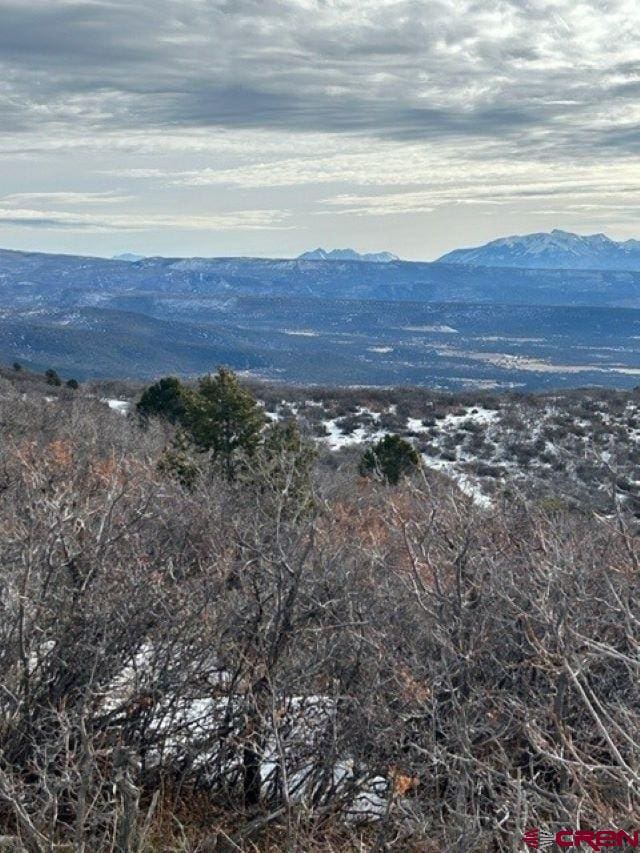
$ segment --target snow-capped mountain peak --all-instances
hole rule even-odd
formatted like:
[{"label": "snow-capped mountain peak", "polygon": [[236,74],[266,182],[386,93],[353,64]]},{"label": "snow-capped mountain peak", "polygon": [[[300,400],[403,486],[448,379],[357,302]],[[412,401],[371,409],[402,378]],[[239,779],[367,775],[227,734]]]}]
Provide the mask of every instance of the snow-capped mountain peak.
[{"label": "snow-capped mountain peak", "polygon": [[389,252],[369,253],[361,254],[350,248],[327,251],[322,248],[318,248],[312,251],[307,251],[299,256],[297,260],[348,261],[355,261],[381,263],[387,263],[399,260],[397,256]]},{"label": "snow-capped mountain peak", "polygon": [[126,252],[126,253],[115,255],[112,259],[126,262],[135,263],[145,259],[145,256],[137,254]]},{"label": "snow-capped mountain peak", "polygon": [[616,242],[603,233],[583,236],[557,229],[550,231],[499,238],[479,247],[455,250],[441,257],[439,261],[443,263],[479,266],[561,269],[611,269],[640,270],[640,242],[635,240]]}]

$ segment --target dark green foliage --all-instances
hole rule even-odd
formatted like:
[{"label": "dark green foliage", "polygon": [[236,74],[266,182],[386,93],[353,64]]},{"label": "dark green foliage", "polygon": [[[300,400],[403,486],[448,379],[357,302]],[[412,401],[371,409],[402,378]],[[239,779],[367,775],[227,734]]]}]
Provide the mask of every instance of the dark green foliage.
[{"label": "dark green foliage", "polygon": [[360,465],[360,471],[363,475],[372,474],[377,474],[381,476],[390,484],[396,485],[402,477],[410,473],[419,466],[419,455],[412,445],[400,436],[394,435],[386,435],[363,454]]},{"label": "dark green foliage", "polygon": [[205,377],[200,380],[198,392],[190,398],[187,416],[190,429],[195,443],[201,450],[210,452],[213,460],[220,464],[228,480],[232,480],[241,461],[254,453],[259,443],[262,429],[267,419],[249,391],[240,385],[235,374],[227,368],[220,368],[216,375]]},{"label": "dark green foliage", "polygon": [[136,407],[138,414],[144,418],[155,416],[163,418],[172,423],[180,423],[184,421],[187,409],[187,401],[188,391],[176,377],[165,377],[145,390]]},{"label": "dark green foliage", "polygon": [[289,519],[298,518],[308,513],[314,507],[312,481],[312,469],[317,456],[315,445],[303,437],[295,420],[271,424],[263,434],[263,440],[250,466],[244,476],[249,483],[257,485],[261,493],[263,505],[272,507],[280,515]]},{"label": "dark green foliage", "polygon": [[58,387],[62,385],[62,382],[58,374],[55,370],[50,368],[45,373],[45,377],[47,384],[53,386]]},{"label": "dark green foliage", "polygon": [[22,366],[19,362],[15,361],[14,361],[12,366],[14,371],[18,372],[22,370]]},{"label": "dark green foliage", "polygon": [[184,486],[189,489],[193,488],[199,473],[197,465],[190,454],[190,444],[187,436],[182,429],[178,429],[170,445],[164,452],[158,464],[159,471],[176,479]]},{"label": "dark green foliage", "polygon": [[79,387],[79,383],[76,379],[72,378],[66,382],[66,386],[71,389],[76,391]]}]

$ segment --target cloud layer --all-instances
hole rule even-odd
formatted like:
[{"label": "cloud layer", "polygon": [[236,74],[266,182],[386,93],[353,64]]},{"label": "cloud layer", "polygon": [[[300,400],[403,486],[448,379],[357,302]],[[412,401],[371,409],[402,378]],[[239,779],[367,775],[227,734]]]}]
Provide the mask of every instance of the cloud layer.
[{"label": "cloud layer", "polygon": [[583,145],[634,149],[637,144],[637,97],[640,90],[640,65],[636,41],[640,16],[636,0],[358,0],[82,0],[1,0],[0,53],[4,84],[1,97],[4,131],[69,122],[90,128],[215,127],[361,133],[416,140],[445,136],[479,138],[520,137],[525,145],[546,139],[550,147]]},{"label": "cloud layer", "polygon": [[[423,218],[447,205],[487,205],[480,218],[491,215],[490,205],[512,204],[515,215],[556,216],[549,224],[581,228],[596,224],[595,209],[608,210],[602,226],[625,230],[640,178],[636,162],[640,137],[640,52],[637,46],[640,6],[633,0],[125,0],[0,0],[0,176],[8,177],[0,220],[15,226],[38,222],[41,228],[84,220],[62,209],[48,216],[49,205],[81,207],[86,194],[84,218],[99,218],[105,229],[142,216],[156,230],[193,219],[197,231],[236,221],[240,230],[287,219],[299,222],[298,249],[315,229],[337,230],[347,217],[410,216],[414,236]],[[12,209],[30,210],[16,193],[39,194],[42,202],[32,213],[10,216]],[[91,208],[106,202],[123,205],[122,213],[101,216]],[[34,161],[43,166],[39,185],[31,172]],[[180,217],[157,207],[180,206]],[[362,247],[403,250],[398,244]],[[606,171],[617,170],[610,183]]]}]

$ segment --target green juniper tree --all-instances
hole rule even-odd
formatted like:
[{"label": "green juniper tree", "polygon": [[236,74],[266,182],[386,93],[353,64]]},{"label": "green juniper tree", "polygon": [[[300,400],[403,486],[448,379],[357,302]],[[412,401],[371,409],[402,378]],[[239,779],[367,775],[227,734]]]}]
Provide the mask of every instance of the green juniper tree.
[{"label": "green juniper tree", "polygon": [[189,392],[176,377],[165,377],[146,389],[136,407],[138,414],[144,419],[154,415],[165,419],[172,423],[182,423],[186,415]]},{"label": "green juniper tree", "polygon": [[62,385],[62,382],[58,374],[54,369],[51,368],[45,371],[45,377],[47,384],[53,386],[58,387]]},{"label": "green juniper tree", "polygon": [[241,387],[235,374],[229,369],[221,367],[216,375],[202,378],[199,383],[198,393],[193,395],[188,403],[187,419],[195,443],[201,450],[210,452],[213,461],[219,464],[227,479],[233,480],[242,461],[254,453],[260,441],[262,429],[266,421],[266,417],[249,391]]},{"label": "green juniper tree", "polygon": [[420,460],[419,454],[409,442],[397,435],[386,435],[372,446],[366,450],[361,459],[360,466],[360,471],[362,475],[377,474],[390,484],[394,485],[398,483],[402,477],[410,473],[418,467]]}]

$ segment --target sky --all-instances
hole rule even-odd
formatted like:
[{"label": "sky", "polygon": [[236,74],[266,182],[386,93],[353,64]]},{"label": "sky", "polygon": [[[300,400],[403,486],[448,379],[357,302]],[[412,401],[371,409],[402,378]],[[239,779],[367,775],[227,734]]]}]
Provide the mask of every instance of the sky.
[{"label": "sky", "polygon": [[290,257],[317,246],[393,252],[406,259],[432,259],[455,247],[475,245],[500,236],[559,228],[584,234],[603,232],[616,239],[640,238],[640,45],[639,0],[0,0],[0,247],[109,256],[121,252],[189,256],[244,255]]}]

